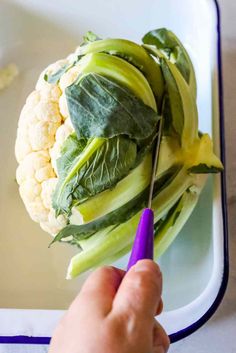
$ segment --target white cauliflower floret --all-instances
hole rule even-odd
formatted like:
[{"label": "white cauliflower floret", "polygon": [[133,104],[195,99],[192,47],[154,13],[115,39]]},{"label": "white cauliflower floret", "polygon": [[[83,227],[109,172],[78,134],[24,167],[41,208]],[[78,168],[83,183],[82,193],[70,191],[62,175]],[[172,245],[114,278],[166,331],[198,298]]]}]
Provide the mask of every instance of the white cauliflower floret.
[{"label": "white cauliflower floret", "polygon": [[55,138],[55,134],[57,129],[60,125],[60,123],[55,124],[53,123],[42,121],[40,121],[35,124],[29,127],[29,138],[32,148],[32,150],[37,151],[43,149],[47,149],[53,146]]},{"label": "white cauliflower floret", "polygon": [[48,210],[44,207],[42,202],[41,197],[37,197],[34,202],[27,204],[26,208],[32,219],[33,220],[36,222],[40,223],[41,222],[47,222],[48,218]]},{"label": "white cauliflower floret", "polygon": [[17,183],[22,184],[26,179],[31,178],[35,179],[40,183],[45,180],[46,180],[50,177],[53,177],[54,175],[53,169],[50,162],[50,157],[48,151],[41,151],[37,152],[33,152],[27,155],[17,169],[16,178],[17,176]]},{"label": "white cauliflower floret", "polygon": [[69,113],[66,99],[65,92],[64,94],[65,89],[76,81],[80,73],[80,69],[79,66],[75,66],[70,69],[64,74],[62,76],[59,83],[61,89],[63,93],[62,94],[59,100],[59,103],[60,111],[64,118],[65,118],[69,117]]},{"label": "white cauliflower floret", "polygon": [[41,100],[34,108],[34,112],[37,118],[37,122],[34,123],[29,126],[29,138],[31,143],[32,149],[36,151],[49,148],[53,146],[56,132],[61,123],[62,118],[61,117],[58,105],[54,102],[49,101],[45,100]]},{"label": "white cauliflower floret", "polygon": [[41,228],[45,231],[53,235],[56,235],[61,229],[65,227],[67,223],[65,217],[64,217],[61,215],[57,217],[55,217],[55,215],[54,210],[51,210],[50,214],[49,212],[49,218],[48,222],[44,222],[40,223]]},{"label": "white cauliflower floret", "polygon": [[65,120],[65,124],[69,129],[70,127],[71,131],[74,131],[74,127],[73,126],[70,118],[69,118]]},{"label": "white cauliflower floret", "polygon": [[[24,107],[30,107],[35,106],[40,102],[41,96],[39,91],[35,90],[34,91],[33,90],[29,96],[28,96],[26,100],[26,104],[23,108],[24,110]],[[21,116],[23,115],[21,112]],[[20,118],[21,120],[21,117]]]},{"label": "white cauliflower floret", "polygon": [[32,148],[29,139],[28,130],[23,128],[24,127],[19,127],[17,131],[17,137],[15,145],[15,153],[18,163],[22,162],[27,155],[32,152]]},{"label": "white cauliflower floret", "polygon": [[62,115],[65,119],[69,117],[69,113],[66,99],[65,93],[63,93],[60,98],[59,101],[59,108]]},{"label": "white cauliflower floret", "polygon": [[74,131],[72,126],[71,126],[67,123],[67,120],[71,120],[70,119],[66,119],[66,121],[64,124],[59,127],[56,133],[56,140],[53,146],[50,150],[51,163],[56,174],[57,174],[56,160],[60,157],[61,153],[61,149],[63,144],[69,135]]},{"label": "white cauliflower floret", "polygon": [[26,131],[28,128],[28,126],[30,126],[37,122],[38,120],[36,114],[34,110],[32,110],[32,107],[36,107],[37,105],[40,101],[40,95],[39,93],[39,97],[36,101],[36,94],[35,97],[35,102],[31,101],[32,100],[27,101],[22,110],[20,116],[18,124],[18,126],[22,128],[23,128],[24,126]]},{"label": "white cauliflower floret", "polygon": [[58,105],[56,102],[54,102],[47,100],[41,99],[39,103],[36,106],[34,110],[38,120],[41,121],[56,123],[62,124],[61,123],[61,117]]},{"label": "white cauliflower floret", "polygon": [[67,87],[74,83],[77,79],[81,71],[80,67],[76,65],[71,68],[65,73],[62,76],[59,83],[59,87],[60,87],[63,92],[66,88]]},{"label": "white cauliflower floret", "polygon": [[43,201],[44,207],[48,209],[49,210],[48,217],[47,221],[45,222],[40,223],[41,227],[46,231],[54,235],[58,233],[62,228],[66,226],[67,221],[65,217],[61,215],[57,217],[56,218],[54,209],[52,207],[52,195],[55,189],[58,179],[56,178],[50,178],[42,183],[42,191],[41,196]]},{"label": "white cauliflower floret", "polygon": [[52,207],[52,199],[51,197],[53,192],[54,192],[58,179],[55,177],[54,178],[50,178],[42,182],[42,192],[41,194],[44,205],[47,209],[51,209]]},{"label": "white cauliflower floret", "polygon": [[62,121],[62,117],[60,113],[59,107],[57,102],[53,102],[42,97],[41,91],[34,91],[28,98],[25,105],[22,110],[19,120],[18,125],[17,137],[15,149],[16,157],[18,162],[21,162],[30,152],[35,151],[46,150],[53,146],[56,132]]},{"label": "white cauliflower floret", "polygon": [[67,223],[67,219],[63,216],[56,217],[55,212],[52,206],[52,195],[58,181],[56,173],[56,160],[60,155],[61,148],[65,140],[74,130],[70,120],[64,91],[66,87],[73,83],[77,79],[79,72],[78,67],[69,69],[61,78],[59,84],[49,84],[44,79],[44,75],[56,72],[65,65],[74,60],[73,53],[68,59],[59,61],[51,65],[41,73],[35,89],[28,97],[19,118],[15,150],[16,157],[19,164],[16,174],[21,196],[28,212],[33,220],[39,223],[44,230],[53,235],[57,234]]},{"label": "white cauliflower floret", "polygon": [[54,63],[49,65],[40,75],[38,80],[36,84],[36,90],[38,91],[42,90],[44,92],[48,92],[50,96],[52,93],[54,88],[59,86],[50,84],[49,83],[45,81],[44,77],[46,73],[49,75],[55,73],[65,65],[67,65],[69,61],[66,59],[62,60],[58,60],[58,61]]},{"label": "white cauliflower floret", "polygon": [[55,85],[50,89],[50,85],[46,82],[44,83],[48,84],[43,88],[40,89],[41,98],[46,100],[50,100],[52,102],[58,102],[59,99],[61,95],[61,91],[59,87]]},{"label": "white cauliflower floret", "polygon": [[41,192],[41,184],[37,182],[34,178],[30,178],[30,177],[20,184],[20,194],[22,198],[25,203],[30,203],[34,202],[37,197],[40,196]]}]

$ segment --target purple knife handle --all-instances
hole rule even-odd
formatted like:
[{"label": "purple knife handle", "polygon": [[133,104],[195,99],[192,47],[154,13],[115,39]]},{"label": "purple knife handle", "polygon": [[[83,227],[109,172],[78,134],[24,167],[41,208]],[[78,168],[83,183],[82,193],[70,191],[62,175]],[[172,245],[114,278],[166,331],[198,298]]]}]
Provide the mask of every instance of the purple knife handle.
[{"label": "purple knife handle", "polygon": [[132,250],[127,269],[127,271],[140,260],[145,259],[153,259],[153,252],[154,230],[154,215],[152,210],[148,208],[143,210],[143,212],[140,219],[137,231]]}]

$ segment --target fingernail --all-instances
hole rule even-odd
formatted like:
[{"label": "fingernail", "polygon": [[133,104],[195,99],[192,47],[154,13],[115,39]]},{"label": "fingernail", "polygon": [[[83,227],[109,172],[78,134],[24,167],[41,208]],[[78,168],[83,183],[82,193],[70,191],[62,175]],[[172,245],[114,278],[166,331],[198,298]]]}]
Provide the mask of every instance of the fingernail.
[{"label": "fingernail", "polygon": [[139,260],[134,267],[134,271],[137,272],[153,272],[157,277],[157,275],[160,276],[161,274],[160,268],[159,267],[156,263],[151,260]]}]

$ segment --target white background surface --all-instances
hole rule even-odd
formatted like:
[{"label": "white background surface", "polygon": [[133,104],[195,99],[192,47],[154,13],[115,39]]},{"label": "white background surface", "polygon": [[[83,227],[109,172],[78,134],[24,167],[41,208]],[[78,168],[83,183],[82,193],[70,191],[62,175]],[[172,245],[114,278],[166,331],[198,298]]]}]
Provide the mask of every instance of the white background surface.
[{"label": "white background surface", "polygon": [[[235,0],[220,0],[222,15],[224,75],[225,97],[226,140],[228,167],[227,166],[228,177],[228,197],[229,211],[231,259],[231,269],[230,280],[228,290],[224,300],[218,311],[208,324],[190,337],[173,345],[170,350],[170,353],[219,353],[236,353],[236,342],[235,338],[236,328],[236,242],[234,233],[236,233],[235,213],[236,211],[236,163],[234,153],[235,147],[233,141],[235,139],[236,127],[236,119],[235,115],[236,109],[236,71],[233,66],[236,62],[236,28],[234,24],[236,16],[236,4]],[[47,352],[47,347],[43,346],[22,346],[2,345],[0,348],[0,353],[28,353],[26,352],[38,353]]]}]

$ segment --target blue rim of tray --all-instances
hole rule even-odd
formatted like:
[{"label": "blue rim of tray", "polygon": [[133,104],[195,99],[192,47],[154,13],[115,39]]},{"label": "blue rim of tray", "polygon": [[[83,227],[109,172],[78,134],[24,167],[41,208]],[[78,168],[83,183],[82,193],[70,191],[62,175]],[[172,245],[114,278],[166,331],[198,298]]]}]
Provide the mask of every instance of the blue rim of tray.
[{"label": "blue rim of tray", "polygon": [[[191,325],[169,336],[172,344],[192,334],[205,324],[214,314],[219,306],[224,296],[227,287],[229,272],[228,240],[227,196],[226,189],[226,176],[224,171],[221,176],[221,192],[222,208],[223,220],[224,242],[224,268],[221,285],[218,293],[214,301],[211,306],[201,318]],[[220,141],[221,159],[225,167],[226,166],[225,153],[225,144],[224,121],[223,89],[222,59],[221,48],[221,15],[218,0],[213,0],[215,4],[217,16],[217,47],[218,67],[219,89],[219,103],[220,117],[219,121],[220,127]],[[51,337],[33,337],[20,335],[18,336],[0,336],[0,344],[33,344],[46,345],[50,343]]]},{"label": "blue rim of tray", "polygon": [[[221,176],[221,193],[222,207],[223,221],[224,243],[224,268],[223,272],[221,285],[219,289],[218,293],[214,301],[211,306],[201,318],[194,323],[187,327],[177,332],[170,335],[170,339],[171,343],[176,342],[190,335],[196,331],[206,323],[213,315],[216,311],[220,304],[225,294],[228,282],[229,272],[229,264],[228,241],[228,227],[227,204],[226,179],[226,175],[224,170]],[[220,139],[221,159],[226,169],[225,147],[224,116],[223,91],[223,79],[222,62],[221,39],[221,17],[220,8],[218,0],[213,0],[215,4],[217,17],[217,55],[218,61],[219,95],[219,103],[220,117],[219,121],[220,127]]]}]

